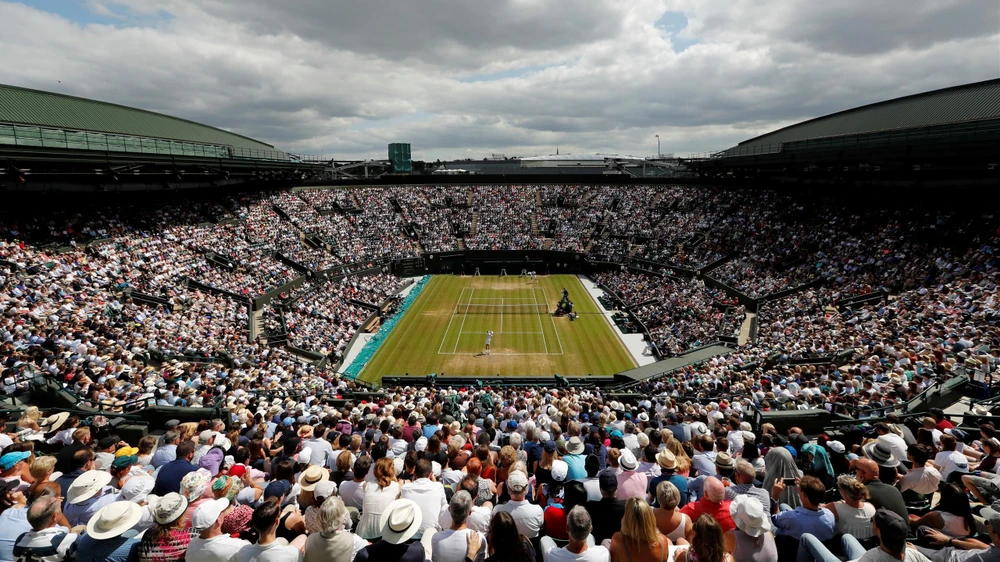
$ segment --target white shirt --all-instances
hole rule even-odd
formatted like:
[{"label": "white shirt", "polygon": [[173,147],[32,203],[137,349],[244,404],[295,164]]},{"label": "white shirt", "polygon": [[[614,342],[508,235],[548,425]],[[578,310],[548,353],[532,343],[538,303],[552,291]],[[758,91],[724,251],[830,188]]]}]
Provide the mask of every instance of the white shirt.
[{"label": "white shirt", "polygon": [[941,480],[941,474],[936,468],[929,466],[910,469],[905,476],[902,477],[900,484],[900,491],[904,492],[908,490],[912,490],[920,494],[932,494],[937,491]]},{"label": "white shirt", "polygon": [[231,559],[234,562],[302,562],[303,558],[302,552],[296,548],[288,545],[287,541],[279,539],[265,546],[257,544],[247,544],[233,555]]},{"label": "white shirt", "polygon": [[245,540],[233,538],[224,534],[208,539],[203,539],[197,536],[191,539],[185,559],[191,562],[226,562],[243,548],[251,544]]},{"label": "white shirt", "polygon": [[495,506],[493,510],[493,514],[503,511],[509,513],[513,518],[518,530],[519,534],[523,535],[530,539],[537,537],[544,522],[543,510],[540,506],[532,504],[524,500],[517,501],[512,500]]},{"label": "white shirt", "polygon": [[574,553],[569,551],[565,548],[553,548],[544,553],[543,558],[545,562],[608,562],[610,559],[610,553],[608,549],[603,546],[591,546],[581,553]]},{"label": "white shirt", "polygon": [[417,536],[421,536],[427,529],[438,530],[437,523],[442,510],[447,507],[446,495],[442,485],[427,478],[421,478],[410,482],[404,483],[401,490],[400,498],[413,500],[421,510],[423,517]]},{"label": "white shirt", "polygon": [[339,494],[347,507],[354,507],[360,510],[363,506],[365,493],[361,483],[353,481],[343,481],[339,489]]},{"label": "white shirt", "polygon": [[[482,506],[474,506],[466,522],[467,528],[484,533],[488,532],[492,516],[492,512],[490,508]],[[439,529],[449,529],[453,523],[450,513],[447,508],[440,513],[439,522]]]},{"label": "white shirt", "polygon": [[961,472],[968,472],[968,458],[956,451],[943,451],[937,454],[933,462],[940,470],[941,478],[946,481],[951,473],[957,470]]},{"label": "white shirt", "polygon": [[902,462],[907,460],[907,445],[904,439],[894,433],[889,433],[887,434],[878,436],[877,441],[882,443],[889,447],[892,452],[893,457],[898,461]]},{"label": "white shirt", "polygon": [[[470,532],[478,532],[469,529],[457,530],[448,529],[435,533],[432,539],[431,562],[464,562],[468,549],[468,537]],[[481,548],[475,559],[480,561],[483,557],[483,553],[487,552],[486,538],[484,533],[480,533]]]}]

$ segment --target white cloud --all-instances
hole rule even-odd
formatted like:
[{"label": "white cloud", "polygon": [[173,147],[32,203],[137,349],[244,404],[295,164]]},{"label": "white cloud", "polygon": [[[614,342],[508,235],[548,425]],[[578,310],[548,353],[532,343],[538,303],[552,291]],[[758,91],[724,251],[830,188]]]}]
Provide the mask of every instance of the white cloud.
[{"label": "white cloud", "polygon": [[[126,23],[82,23],[20,4],[0,2],[0,50],[9,64],[0,67],[0,82],[91,97],[168,113],[230,129],[288,150],[345,157],[383,157],[387,142],[412,142],[415,158],[481,157],[493,152],[525,155],[563,150],[653,154],[658,133],[665,152],[690,152],[719,149],[792,122],[877,100],[1000,76],[1000,5],[986,1],[832,2],[783,1],[718,3],[695,0],[498,0],[487,4],[462,0],[358,2],[305,0],[278,3],[262,0],[192,2],[179,0],[116,0],[91,3],[94,13],[137,15]],[[658,29],[654,24],[666,11],[683,12],[689,24],[681,31]],[[675,53],[675,42],[695,43]]]}]

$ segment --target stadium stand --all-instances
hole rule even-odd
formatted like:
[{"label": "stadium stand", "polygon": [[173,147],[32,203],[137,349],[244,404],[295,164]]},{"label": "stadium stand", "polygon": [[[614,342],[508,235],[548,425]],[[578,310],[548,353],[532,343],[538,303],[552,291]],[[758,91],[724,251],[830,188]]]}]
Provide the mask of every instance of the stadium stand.
[{"label": "stadium stand", "polygon": [[[0,471],[6,484],[0,509],[0,560],[455,560],[706,560],[727,552],[733,560],[994,559],[1000,544],[995,462],[1000,449],[988,399],[966,416],[949,416],[936,408],[980,382],[988,397],[1000,360],[997,276],[1000,222],[990,205],[970,205],[981,192],[903,200],[788,189],[758,190],[682,185],[481,184],[462,186],[417,185],[309,190],[196,191],[185,197],[69,199],[0,210],[0,350],[7,431],[0,434]],[[633,381],[469,381],[462,386],[436,378],[372,388],[339,369],[346,348],[369,318],[391,307],[405,281],[393,275],[401,260],[436,252],[569,252],[667,360],[648,377]],[[682,357],[721,342],[729,352],[686,363]]]}]

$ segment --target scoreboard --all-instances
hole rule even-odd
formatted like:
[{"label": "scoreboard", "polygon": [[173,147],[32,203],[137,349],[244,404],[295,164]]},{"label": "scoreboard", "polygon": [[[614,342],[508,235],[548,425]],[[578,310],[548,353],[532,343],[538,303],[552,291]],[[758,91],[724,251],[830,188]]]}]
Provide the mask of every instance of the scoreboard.
[{"label": "scoreboard", "polygon": [[424,258],[407,258],[403,259],[395,260],[394,265],[394,272],[397,276],[404,277],[413,277],[420,276],[425,274],[425,262]]}]

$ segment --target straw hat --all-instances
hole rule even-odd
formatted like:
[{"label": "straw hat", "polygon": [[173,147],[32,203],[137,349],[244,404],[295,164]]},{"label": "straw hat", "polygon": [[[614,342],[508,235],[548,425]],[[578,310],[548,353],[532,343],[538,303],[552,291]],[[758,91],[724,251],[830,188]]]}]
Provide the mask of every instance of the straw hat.
[{"label": "straw hat", "polygon": [[102,540],[118,537],[138,523],[142,515],[142,509],[138,504],[128,501],[116,501],[104,507],[91,517],[87,524],[87,534],[95,539]]},{"label": "straw hat", "polygon": [[328,481],[329,477],[329,472],[321,466],[310,466],[300,474],[298,481],[301,489],[305,491],[313,491],[320,482]]}]

